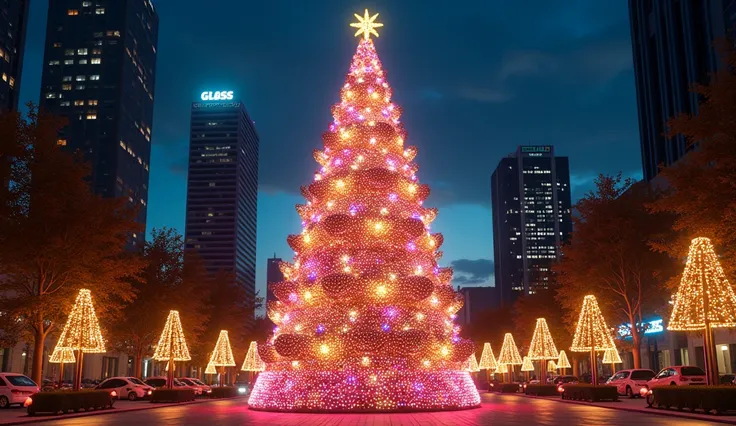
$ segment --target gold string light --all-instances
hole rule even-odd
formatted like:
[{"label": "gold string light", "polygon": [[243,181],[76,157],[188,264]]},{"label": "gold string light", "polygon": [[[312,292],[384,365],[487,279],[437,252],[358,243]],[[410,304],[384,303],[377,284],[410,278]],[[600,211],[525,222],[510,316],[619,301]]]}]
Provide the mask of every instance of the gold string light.
[{"label": "gold string light", "polygon": [[502,347],[499,353],[498,362],[499,365],[521,365],[523,362],[516,345],[513,337],[511,333],[505,333],[504,339]]},{"label": "gold string light", "polygon": [[[708,238],[700,237],[692,240],[689,251],[686,264],[678,290],[674,297],[674,305],[668,326],[668,330],[690,331],[706,329],[706,314],[711,327],[736,327],[736,295],[733,288],[728,281],[715,252],[711,242]],[[706,299],[708,308],[706,313]]]},{"label": "gold string light", "polygon": [[230,344],[227,330],[221,330],[210,359],[209,364],[210,364],[216,367],[227,367],[236,365]]},{"label": "gold string light", "polygon": [[211,375],[216,374],[217,374],[216,368],[212,363],[208,363],[205,370],[205,374]]},{"label": "gold string light", "polygon": [[259,372],[265,370],[265,364],[262,360],[258,354],[257,346],[257,342],[251,341],[245,359],[241,368],[242,371],[250,371]]},{"label": "gold string light", "polygon": [[521,369],[522,372],[527,371],[534,371],[535,369],[533,365],[532,361],[528,356],[524,356],[522,364]]},{"label": "gold string light", "polygon": [[159,361],[187,361],[191,360],[188,348],[182,328],[179,312],[175,310],[171,310],[168,316],[163,330],[152,359]]},{"label": "gold string light", "polygon": [[617,349],[615,348],[610,348],[612,349],[607,349],[604,353],[602,363],[607,364],[617,364],[622,363],[622,360]]},{"label": "gold string light", "polygon": [[99,323],[94,308],[90,290],[86,289],[80,289],[71,312],[70,313],[57,345],[62,348],[68,348],[74,350],[80,350],[84,353],[102,353],[106,352],[105,343],[100,330]]},{"label": "gold string light", "polygon": [[498,366],[497,362],[491,347],[490,343],[486,342],[484,345],[479,364],[479,369],[492,370],[497,370]]},{"label": "gold string light", "polygon": [[528,353],[528,358],[533,361],[540,360],[557,359],[559,355],[549,330],[546,319],[538,317]]},{"label": "gold string light", "polygon": [[479,365],[477,360],[475,354],[471,354],[468,358],[463,368],[465,371],[472,372],[476,372],[480,371]]},{"label": "gold string light", "polygon": [[610,330],[607,325],[594,295],[587,295],[584,299],[570,351],[578,352],[602,351],[616,347],[615,346]]},{"label": "gold string light", "polygon": [[556,372],[557,368],[556,364],[554,360],[549,360],[547,364],[547,371],[550,372]]},{"label": "gold string light", "polygon": [[72,349],[60,347],[57,345],[54,350],[49,360],[49,363],[61,363],[65,364],[70,363],[76,363],[76,358],[74,354]]},{"label": "gold string light", "polygon": [[558,368],[562,369],[571,368],[571,365],[566,354],[564,350],[560,350],[558,359],[556,363]]}]

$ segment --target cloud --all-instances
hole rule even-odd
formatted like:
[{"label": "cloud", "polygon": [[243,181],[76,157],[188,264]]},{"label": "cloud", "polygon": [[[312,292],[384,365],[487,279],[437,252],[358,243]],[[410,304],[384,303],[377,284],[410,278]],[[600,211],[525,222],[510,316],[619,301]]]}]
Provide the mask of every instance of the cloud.
[{"label": "cloud", "polygon": [[559,60],[554,55],[539,51],[514,51],[506,55],[498,72],[498,79],[505,80],[510,77],[522,75],[535,74],[557,68]]},{"label": "cloud", "polygon": [[473,260],[469,259],[458,259],[451,262],[451,265],[455,272],[453,279],[453,284],[464,284],[466,285],[488,283],[494,271],[493,259],[477,259]]},{"label": "cloud", "polygon": [[503,103],[512,99],[513,95],[501,89],[493,89],[470,87],[464,87],[457,90],[457,95],[461,98],[474,101],[486,103]]}]

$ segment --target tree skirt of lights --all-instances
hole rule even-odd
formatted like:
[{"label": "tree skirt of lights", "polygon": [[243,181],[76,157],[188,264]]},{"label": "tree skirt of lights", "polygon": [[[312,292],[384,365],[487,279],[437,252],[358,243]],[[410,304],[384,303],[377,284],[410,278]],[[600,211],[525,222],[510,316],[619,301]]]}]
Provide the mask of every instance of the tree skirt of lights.
[{"label": "tree skirt of lights", "polygon": [[396,370],[326,371],[306,371],[267,371],[260,373],[248,401],[250,409],[268,411],[297,412],[400,412],[458,410],[479,407],[480,398],[470,374],[466,371]]}]

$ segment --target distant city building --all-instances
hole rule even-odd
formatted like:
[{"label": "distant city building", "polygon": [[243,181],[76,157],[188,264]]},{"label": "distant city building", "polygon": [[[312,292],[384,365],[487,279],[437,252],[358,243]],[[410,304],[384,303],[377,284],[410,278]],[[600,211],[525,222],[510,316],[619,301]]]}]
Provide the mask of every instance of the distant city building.
[{"label": "distant city building", "polygon": [[29,6],[30,0],[1,0],[0,5],[0,113],[8,111],[15,111],[18,107],[27,25]]},{"label": "distant city building", "polygon": [[553,146],[518,146],[516,153],[500,161],[491,178],[494,245],[495,285],[500,289],[503,305],[509,305],[521,294],[530,294],[548,287],[551,274],[549,267],[561,257],[560,245],[567,240],[572,230],[570,182],[568,157],[555,157]]},{"label": "distant city building", "polygon": [[273,292],[271,286],[271,284],[283,281],[284,277],[279,267],[279,263],[282,262],[282,258],[277,258],[274,253],[274,257],[267,260],[267,287],[266,308],[268,303],[268,302],[276,300]]},{"label": "distant city building", "polygon": [[245,288],[249,301],[255,301],[256,237],[259,139],[255,127],[242,102],[233,99],[232,92],[226,92],[225,98],[208,96],[206,92],[201,95],[202,101],[194,102],[191,107],[191,122],[185,234],[185,250],[198,253],[209,273],[213,274],[222,271],[231,273],[237,282]]},{"label": "distant city building", "polygon": [[718,50],[712,43],[729,35],[736,24],[736,0],[699,0],[695,1],[673,0],[662,1],[642,0],[629,0],[629,6],[639,121],[644,179],[648,181],[657,176],[659,164],[670,165],[680,159],[687,152],[687,142],[681,135],[670,140],[664,136],[666,132],[665,124],[668,119],[680,113],[696,113],[699,99],[690,89],[693,83],[707,83],[709,74],[719,67]]},{"label": "distant city building", "polygon": [[[105,197],[127,197],[130,203],[139,209],[138,222],[145,225],[149,190],[149,171],[153,116],[154,94],[159,18],[149,0],[49,0],[40,102],[41,108],[67,118],[68,124],[60,133],[58,143],[73,151],[81,151],[92,166],[92,186],[95,193]],[[133,241],[143,242],[144,235],[133,235]]]},{"label": "distant city building", "polygon": [[501,306],[499,287],[481,286],[478,287],[458,287],[458,292],[464,297],[464,303],[462,308],[457,314],[457,320],[458,325],[465,326],[477,321],[482,312],[495,309]]}]

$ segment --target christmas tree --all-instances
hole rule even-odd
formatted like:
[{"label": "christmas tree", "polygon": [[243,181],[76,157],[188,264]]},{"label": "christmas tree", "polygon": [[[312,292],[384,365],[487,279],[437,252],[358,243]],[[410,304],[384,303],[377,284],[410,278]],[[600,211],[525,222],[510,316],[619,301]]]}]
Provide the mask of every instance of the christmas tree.
[{"label": "christmas tree", "polygon": [[547,363],[547,371],[550,372],[556,372],[557,368],[555,361],[551,360],[550,359]]},{"label": "christmas tree", "polygon": [[552,338],[547,324],[545,318],[537,318],[536,325],[530,345],[528,353],[528,357],[532,360],[547,360],[559,358],[559,354]]},{"label": "christmas tree", "polygon": [[480,371],[477,360],[475,354],[471,354],[466,361],[463,367],[464,370],[473,373],[471,372],[476,372]]},{"label": "christmas tree", "polygon": [[57,347],[70,349],[78,352],[74,385],[75,390],[80,389],[84,353],[102,353],[106,352],[105,344],[100,329],[99,324],[92,301],[91,292],[86,289],[80,289],[71,312],[70,313],[64,328],[57,343]]},{"label": "christmas tree", "polygon": [[561,374],[565,374],[567,368],[571,368],[571,365],[566,354],[564,350],[560,350],[559,353],[559,357],[556,363],[556,364],[558,368],[563,370]]},{"label": "christmas tree", "polygon": [[612,336],[598,305],[595,296],[591,295],[586,295],[584,299],[570,350],[577,352],[590,352],[591,364],[592,384],[597,386],[597,362],[596,351],[603,351],[614,348],[615,346]]},{"label": "christmas tree", "polygon": [[498,366],[497,362],[491,347],[490,343],[486,342],[484,346],[479,364],[479,369],[492,370],[497,370]]},{"label": "christmas tree", "polygon": [[736,294],[727,279],[711,242],[708,238],[700,237],[692,240],[689,251],[687,261],[678,290],[674,298],[674,305],[667,329],[687,331],[703,330],[704,342],[704,355],[708,384],[718,384],[718,372],[712,328],[717,327],[736,327]]},{"label": "christmas tree", "polygon": [[49,363],[59,363],[59,383],[60,389],[63,384],[63,378],[64,364],[74,363],[76,362],[76,358],[71,348],[67,348],[61,347],[57,344],[49,360]]},{"label": "christmas tree", "polygon": [[529,380],[529,372],[534,371],[535,369],[531,360],[526,356],[524,357],[523,358],[523,363],[522,361],[521,371],[526,373],[526,379]]},{"label": "christmas tree", "polygon": [[171,310],[168,316],[153,357],[154,360],[161,361],[167,361],[166,371],[168,372],[168,385],[171,389],[173,385],[174,368],[170,365],[177,361],[189,361],[191,359],[182,328],[181,322],[178,311]]},{"label": "christmas tree", "polygon": [[257,342],[253,341],[254,342],[250,342],[249,348],[243,363],[241,370],[244,371],[259,372],[265,370],[265,363],[263,362],[258,354],[257,347]]},{"label": "christmas tree", "polygon": [[[524,364],[511,333],[505,333],[504,339],[501,350],[499,351],[498,364],[509,367],[508,369],[509,373],[514,373],[514,366]],[[509,378],[511,380],[510,375]]]},{"label": "christmas tree", "polygon": [[404,146],[407,136],[400,119],[402,109],[391,101],[392,93],[370,35],[376,35],[377,19],[366,12],[355,25],[361,38],[341,91],[341,101],[332,107],[333,120],[323,137],[324,147],[313,154],[320,166],[312,183],[301,190],[308,203],[296,207],[304,229],[286,240],[296,253],[294,263],[281,265],[286,281],[271,285],[278,300],[268,306],[268,316],[277,326],[268,342],[258,344],[260,356],[268,366],[259,376],[248,403],[251,409],[291,411],[370,411],[460,409],[479,405],[479,395],[468,372],[463,370],[463,364],[474,351],[474,343],[461,339],[454,319],[463,302],[451,286],[452,269],[437,266],[443,235],[429,232],[438,210],[422,206],[430,189],[417,181],[416,148]]}]

